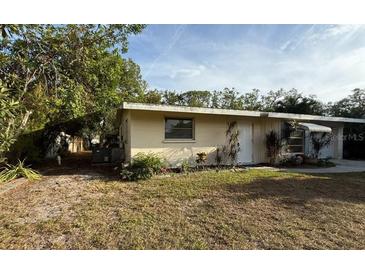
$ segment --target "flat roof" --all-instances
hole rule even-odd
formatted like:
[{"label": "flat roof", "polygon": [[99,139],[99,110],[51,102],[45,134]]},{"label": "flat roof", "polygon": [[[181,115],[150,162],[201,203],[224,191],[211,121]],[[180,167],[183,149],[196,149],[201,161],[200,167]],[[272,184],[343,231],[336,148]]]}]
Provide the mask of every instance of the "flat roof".
[{"label": "flat roof", "polygon": [[340,117],[334,117],[314,115],[301,114],[287,113],[269,112],[255,111],[239,110],[225,109],[211,108],[193,107],[184,106],[162,105],[155,104],[135,103],[123,102],[121,108],[122,109],[138,110],[149,111],[172,112],[189,113],[204,114],[221,115],[240,116],[251,117],[264,117],[282,119],[289,119],[305,121],[323,121],[336,122],[359,123],[365,123],[365,119],[350,118]]}]

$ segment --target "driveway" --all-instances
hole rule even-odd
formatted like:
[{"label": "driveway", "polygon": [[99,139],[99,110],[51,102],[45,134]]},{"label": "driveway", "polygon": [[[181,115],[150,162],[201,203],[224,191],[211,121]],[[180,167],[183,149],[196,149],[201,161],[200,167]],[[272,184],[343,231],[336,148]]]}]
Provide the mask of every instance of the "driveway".
[{"label": "driveway", "polygon": [[337,173],[358,172],[365,172],[365,161],[346,160],[344,159],[338,160],[332,159],[334,160],[330,160],[336,164],[336,166],[335,167],[325,168],[289,168],[283,169],[281,170],[294,172],[309,173]]}]

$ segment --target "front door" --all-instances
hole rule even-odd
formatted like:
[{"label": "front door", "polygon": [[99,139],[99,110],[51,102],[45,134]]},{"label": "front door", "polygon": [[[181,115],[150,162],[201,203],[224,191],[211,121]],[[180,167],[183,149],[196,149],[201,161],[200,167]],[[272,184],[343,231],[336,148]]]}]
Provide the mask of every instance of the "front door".
[{"label": "front door", "polygon": [[253,161],[253,124],[249,122],[242,121],[238,122],[239,137],[240,151],[238,155],[238,164],[251,164]]}]

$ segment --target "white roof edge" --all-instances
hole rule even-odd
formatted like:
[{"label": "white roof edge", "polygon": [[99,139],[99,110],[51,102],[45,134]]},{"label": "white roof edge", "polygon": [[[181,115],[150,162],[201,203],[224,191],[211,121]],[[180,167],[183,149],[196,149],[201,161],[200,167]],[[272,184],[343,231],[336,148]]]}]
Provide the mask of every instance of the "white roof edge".
[{"label": "white roof edge", "polygon": [[253,111],[241,110],[223,109],[211,108],[193,107],[183,106],[161,105],[156,104],[136,103],[123,102],[121,108],[122,109],[154,111],[178,112],[185,113],[209,114],[220,115],[242,116],[253,117],[265,117],[283,119],[288,119],[306,121],[322,121],[337,122],[360,123],[365,123],[365,119],[352,118],[338,117],[334,117],[314,115],[301,114],[285,113],[267,112]]},{"label": "white roof edge", "polygon": [[133,103],[123,102],[121,109],[126,109],[136,110],[157,111],[175,112],[190,113],[207,114],[224,115],[241,116],[256,117],[260,117],[262,112],[254,111],[235,110],[229,109],[205,108],[199,107],[178,106],[166,105],[149,104],[139,103]]},{"label": "white roof edge", "polygon": [[289,119],[305,121],[321,121],[338,122],[359,123],[365,123],[365,119],[350,118],[340,117],[320,116],[318,115],[298,114],[288,113],[279,113],[269,112],[269,117],[274,118],[278,118]]}]

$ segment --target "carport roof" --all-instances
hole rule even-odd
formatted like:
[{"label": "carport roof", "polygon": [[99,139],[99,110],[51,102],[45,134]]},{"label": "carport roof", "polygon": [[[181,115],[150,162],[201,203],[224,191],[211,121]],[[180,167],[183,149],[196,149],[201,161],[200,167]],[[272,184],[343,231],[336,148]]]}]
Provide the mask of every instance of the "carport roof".
[{"label": "carport roof", "polygon": [[162,105],[153,104],[135,103],[124,102],[121,107],[121,109],[137,110],[150,111],[171,112],[186,113],[207,114],[218,115],[241,116],[250,117],[264,117],[282,119],[287,119],[303,121],[321,121],[336,122],[359,123],[365,123],[365,119],[350,118],[340,117],[333,117],[314,115],[301,114],[285,113],[269,112],[253,111],[239,110],[225,109],[209,108],[193,107],[182,106]]},{"label": "carport roof", "polygon": [[309,131],[310,132],[324,132],[328,133],[332,132],[332,129],[329,127],[312,123],[304,123],[302,122],[298,124],[303,127]]}]

